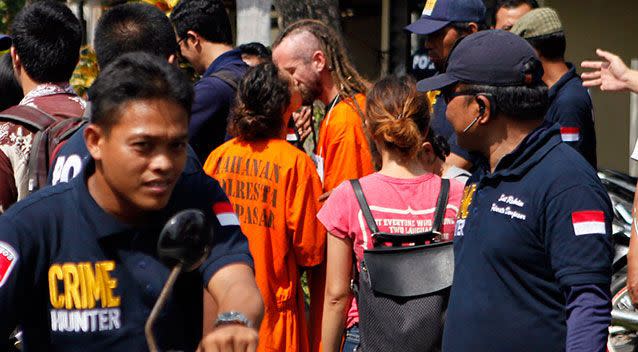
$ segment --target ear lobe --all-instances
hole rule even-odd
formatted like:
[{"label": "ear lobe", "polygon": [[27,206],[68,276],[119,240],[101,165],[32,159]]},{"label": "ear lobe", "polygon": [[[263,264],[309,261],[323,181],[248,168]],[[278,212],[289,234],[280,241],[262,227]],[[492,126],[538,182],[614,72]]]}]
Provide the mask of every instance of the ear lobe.
[{"label": "ear lobe", "polygon": [[98,126],[94,124],[88,124],[84,131],[83,135],[85,140],[85,143],[89,152],[94,160],[101,160],[101,148],[104,137],[104,133],[103,129]]},{"label": "ear lobe", "polygon": [[[326,58],[323,52],[318,50],[313,53],[312,60],[314,66],[317,71],[317,72],[321,72],[326,66]],[[331,69],[330,66],[329,69]]]}]

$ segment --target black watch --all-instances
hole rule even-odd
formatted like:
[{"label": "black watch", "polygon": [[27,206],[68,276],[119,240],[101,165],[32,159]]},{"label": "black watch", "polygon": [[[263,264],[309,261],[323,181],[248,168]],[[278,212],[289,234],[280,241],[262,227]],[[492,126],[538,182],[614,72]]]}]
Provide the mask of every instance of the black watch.
[{"label": "black watch", "polygon": [[229,311],[231,312],[227,312],[219,314],[215,322],[215,327],[232,324],[238,324],[243,325],[250,328],[254,327],[253,323],[243,314],[239,312],[233,311]]}]

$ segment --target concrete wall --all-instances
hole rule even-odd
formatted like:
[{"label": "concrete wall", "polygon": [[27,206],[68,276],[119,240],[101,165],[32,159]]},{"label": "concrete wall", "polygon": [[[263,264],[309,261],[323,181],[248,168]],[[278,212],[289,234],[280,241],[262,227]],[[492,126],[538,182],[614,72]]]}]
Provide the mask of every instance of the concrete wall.
[{"label": "concrete wall", "polygon": [[[631,58],[638,58],[638,1],[634,0],[545,0],[545,5],[556,9],[561,17],[567,36],[567,59],[575,64],[581,72],[579,65],[582,60],[595,57],[595,48],[603,48],[618,54],[629,64]],[[629,93],[603,93],[596,89],[592,89],[591,93],[595,109],[597,140],[598,163],[600,167],[616,169],[627,172],[629,164],[630,144],[629,102]]]}]

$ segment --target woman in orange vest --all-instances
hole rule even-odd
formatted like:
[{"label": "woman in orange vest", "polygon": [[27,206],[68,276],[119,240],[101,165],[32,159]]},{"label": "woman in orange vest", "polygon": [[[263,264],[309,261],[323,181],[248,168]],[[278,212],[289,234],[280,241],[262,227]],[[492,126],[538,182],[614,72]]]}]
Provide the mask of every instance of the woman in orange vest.
[{"label": "woman in orange vest", "polygon": [[[300,276],[303,270],[308,270],[310,291],[323,291],[323,280],[313,275],[313,269],[324,261],[326,235],[325,230],[316,218],[319,207],[318,198],[322,193],[322,186],[314,165],[308,156],[285,140],[287,125],[292,113],[301,106],[301,96],[289,74],[269,62],[250,69],[239,84],[237,104],[229,122],[229,134],[237,137],[216,148],[209,156],[204,166],[205,172],[219,181],[230,199],[241,226],[242,230],[248,238],[250,250],[254,258],[256,279],[264,300],[265,312],[260,329],[258,351],[309,351],[308,325],[305,316],[305,307],[300,282]],[[311,308],[321,309],[323,302],[311,302]]]}]

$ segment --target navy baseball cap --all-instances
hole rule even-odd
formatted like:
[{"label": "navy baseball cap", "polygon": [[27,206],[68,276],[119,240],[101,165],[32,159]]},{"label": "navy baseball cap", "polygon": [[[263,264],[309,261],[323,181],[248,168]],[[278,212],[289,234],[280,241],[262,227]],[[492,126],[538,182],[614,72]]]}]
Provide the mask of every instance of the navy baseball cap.
[{"label": "navy baseball cap", "polygon": [[0,34],[0,51],[2,51],[6,50],[10,48],[12,44],[12,41],[10,36],[4,34]]},{"label": "navy baseball cap", "polygon": [[501,30],[487,30],[472,34],[459,41],[450,54],[445,72],[427,79],[422,80],[417,83],[417,89],[422,92],[440,89],[459,82],[497,86],[521,86],[539,82],[542,78],[543,70],[535,51],[526,40],[510,32]]},{"label": "navy baseball cap", "polygon": [[427,35],[435,32],[443,28],[453,22],[473,22],[480,23],[484,21],[486,10],[482,0],[427,0],[423,10],[421,18],[413,23],[405,27],[406,30],[416,34]]}]

